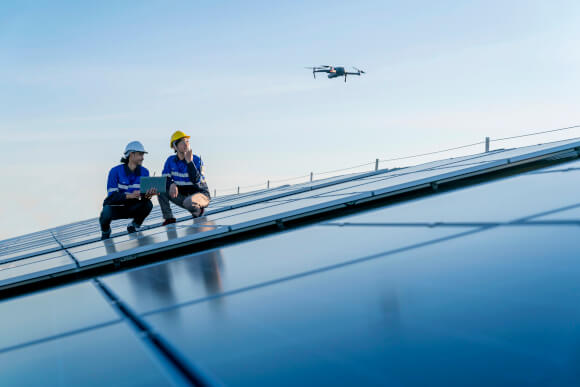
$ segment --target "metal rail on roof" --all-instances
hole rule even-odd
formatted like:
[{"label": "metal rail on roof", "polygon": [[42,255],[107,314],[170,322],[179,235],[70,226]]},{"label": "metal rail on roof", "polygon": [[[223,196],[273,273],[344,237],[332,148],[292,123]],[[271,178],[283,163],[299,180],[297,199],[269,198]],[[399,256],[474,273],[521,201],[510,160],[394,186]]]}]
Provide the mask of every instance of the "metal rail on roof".
[{"label": "metal rail on roof", "polygon": [[343,172],[351,170],[374,165],[374,171],[379,170],[379,163],[406,160],[427,156],[444,153],[456,150],[469,148],[485,144],[485,152],[490,152],[491,142],[500,142],[520,138],[575,129],[580,128],[580,125],[574,125],[572,126],[527,133],[520,135],[494,139],[486,136],[484,140],[469,144],[418,154],[393,158],[381,159],[377,158],[374,162],[365,163],[353,166],[321,172],[315,172],[313,171],[308,174],[276,180],[268,180],[264,183],[259,183],[251,185],[214,189],[214,197],[216,197],[218,192],[231,191],[240,194],[242,189],[246,189],[263,187],[270,188],[272,184],[301,180],[309,177],[312,182],[315,176],[319,176]]}]

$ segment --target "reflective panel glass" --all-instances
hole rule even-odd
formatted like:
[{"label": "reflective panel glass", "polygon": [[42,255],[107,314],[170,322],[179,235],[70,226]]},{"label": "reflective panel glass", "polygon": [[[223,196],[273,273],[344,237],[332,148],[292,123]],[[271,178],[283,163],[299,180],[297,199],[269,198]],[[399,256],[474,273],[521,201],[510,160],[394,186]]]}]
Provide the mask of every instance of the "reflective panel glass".
[{"label": "reflective panel glass", "polygon": [[[262,191],[238,195],[232,197],[225,200],[219,201],[219,206],[236,206],[245,203],[255,201],[266,200],[273,196],[277,196],[283,193],[288,191],[284,189],[272,189],[267,191]],[[211,210],[211,204],[210,207]]]},{"label": "reflective panel glass", "polygon": [[173,385],[167,378],[158,361],[144,350],[144,345],[138,341],[135,334],[124,324],[117,324],[63,337],[31,346],[0,353],[0,363],[2,367],[0,374],[0,386],[85,386],[89,385],[100,386],[158,386]]},{"label": "reflective panel glass", "polygon": [[27,258],[15,258],[8,260],[0,260],[0,271],[18,266],[26,265],[34,262],[38,262],[48,260],[65,256],[69,256],[68,255],[65,250],[60,250],[49,253],[37,255]]},{"label": "reflective panel glass", "polygon": [[236,195],[223,201],[221,205],[225,206],[226,205],[231,206],[248,205],[257,202],[269,200],[272,198],[285,197],[290,194],[303,192],[311,189],[316,189],[339,183],[339,182],[362,178],[366,176],[386,173],[384,171],[373,172],[368,172],[349,174],[332,177],[299,184],[294,184],[290,186],[278,187],[267,190],[258,191],[245,194]]},{"label": "reflective panel glass", "polygon": [[27,248],[18,249],[14,251],[0,254],[0,262],[5,262],[17,259],[50,252],[60,249],[62,247],[54,241],[50,244],[43,244]]},{"label": "reflective panel glass", "polygon": [[537,174],[554,173],[558,173],[577,172],[580,168],[580,163],[577,159],[555,165],[551,167],[543,168],[541,170],[529,172],[526,174]]},{"label": "reflective panel glass", "polygon": [[[348,194],[356,195],[364,192],[369,193],[375,191],[393,190],[433,181],[438,178],[445,178],[459,172],[463,172],[489,168],[487,164],[466,165],[458,165],[432,170],[419,171],[408,174],[393,176],[386,176],[381,179],[375,179],[372,181],[352,181],[294,195],[288,198],[298,199],[306,198],[327,193],[331,193],[335,196],[342,195],[349,200]],[[208,218],[215,221],[219,224],[227,224],[232,225],[272,215],[294,210],[302,206],[317,205],[334,200],[332,196],[320,196],[316,199],[309,199],[303,202],[298,201],[273,207],[269,207],[267,203],[260,203],[258,208],[251,206],[240,208],[241,216],[230,217],[231,212],[229,211],[214,215],[209,215]],[[227,216],[228,220],[224,220]]]},{"label": "reflective panel glass", "polygon": [[[424,170],[437,168],[460,163],[469,162],[481,162],[478,160],[487,155],[488,156],[491,154],[501,153],[503,151],[494,151],[493,153],[483,154],[477,154],[445,159],[419,164],[400,167],[398,168],[394,168],[387,173],[392,174],[406,174]],[[405,162],[413,162],[408,160]]]},{"label": "reflective panel glass", "polygon": [[572,223],[574,222],[580,226],[580,200],[579,203],[569,206],[574,208],[566,209],[557,209],[553,211],[546,211],[549,213],[543,216],[538,216],[528,220],[528,222],[568,222]]},{"label": "reflective panel glass", "polygon": [[[465,173],[488,168],[496,164],[490,163],[464,165],[460,164],[432,170],[425,170],[403,175],[391,176],[369,182],[353,181],[294,195],[290,198],[306,198],[290,202],[272,204],[268,202],[252,205],[231,211],[227,211],[213,215],[208,215],[207,219],[211,220],[220,225],[229,225],[237,229],[264,222],[275,220],[283,216],[285,217],[321,208],[338,204],[344,198],[343,202],[370,196],[370,192],[379,193],[408,187],[418,184],[423,184],[452,176],[460,172]],[[312,198],[313,196],[332,192],[334,196],[319,196]],[[364,196],[356,198],[348,194]],[[237,216],[230,215],[238,212]],[[362,192],[366,193],[365,197]]]},{"label": "reflective panel glass", "polygon": [[204,238],[214,234],[225,233],[228,229],[213,226],[193,227],[195,226],[181,227],[170,226],[157,229],[153,229],[137,233],[109,239],[104,241],[100,241],[70,249],[69,250],[78,261],[81,266],[85,266],[127,255],[145,251],[153,249],[157,249],[187,241]]},{"label": "reflective panel glass", "polygon": [[406,249],[425,243],[435,243],[441,239],[461,235],[473,228],[435,229],[426,228],[410,230],[404,228],[311,226],[245,242],[234,246],[193,255],[105,277],[103,281],[135,310],[142,312],[229,292],[323,269],[333,265],[339,265],[354,259]]},{"label": "reflective panel glass", "polygon": [[572,139],[570,140],[566,140],[531,146],[505,150],[505,156],[509,158],[511,162],[515,162],[534,157],[573,148],[580,146],[580,141],[577,139]]},{"label": "reflective panel glass", "polygon": [[574,385],[578,380],[576,362],[578,355],[576,344],[580,338],[580,324],[571,323],[580,318],[577,296],[580,292],[580,264],[577,258],[576,227],[568,227],[554,235],[552,228],[501,227],[302,277],[285,281],[145,316],[148,322],[193,362],[208,370],[228,385],[301,385],[305,380],[316,385],[473,385],[525,385],[532,381],[538,385]]},{"label": "reflective panel glass", "polygon": [[82,283],[39,292],[6,300],[0,301],[0,330],[5,333],[0,336],[0,350],[6,350],[6,348],[21,345],[64,333],[118,320],[116,313],[107,303],[105,299],[90,282]]},{"label": "reflective panel glass", "polygon": [[456,222],[460,223],[493,222],[511,222],[530,217],[537,217],[549,211],[554,217],[559,212],[580,203],[580,182],[568,173],[555,173],[547,174],[529,173],[442,193],[375,210],[333,220],[334,223],[347,222],[356,223],[425,222]]},{"label": "reflective panel glass", "polygon": [[209,214],[204,217],[206,219],[200,219],[196,220],[196,224],[200,220],[214,220],[239,214],[243,214],[249,212],[261,209],[270,207],[276,204],[269,201],[262,202],[251,204],[246,206],[229,209],[225,211],[213,214]]},{"label": "reflective panel glass", "polygon": [[504,159],[508,159],[512,162],[517,162],[526,159],[561,151],[574,148],[580,146],[580,143],[578,139],[573,139],[567,140],[516,148],[500,149],[493,152],[479,154],[482,156],[481,160],[485,162],[490,161]]},{"label": "reflective panel glass", "polygon": [[[270,221],[274,217],[288,211],[284,208],[271,205],[287,204],[294,211],[293,204],[309,205],[309,202],[292,202],[288,200],[318,197],[316,206],[324,207],[323,198],[336,199],[371,191],[375,194],[379,194],[451,176],[462,173],[490,167],[492,162],[499,163],[508,158],[512,161],[570,148],[579,144],[575,139],[559,142],[515,149],[501,150],[487,153],[437,161],[391,171],[368,172],[345,175],[317,181],[285,186],[270,190],[261,190],[251,193],[239,195],[231,195],[220,200],[225,203],[244,205],[240,208],[213,212],[209,208],[207,213],[209,217],[202,220],[196,220],[195,224],[207,224],[207,220],[212,220],[219,224],[240,224],[238,228],[257,223]],[[100,240],[100,232],[97,218],[61,227],[55,229],[32,234],[17,242],[13,241],[9,244],[0,245],[0,258],[4,261],[33,256],[58,250],[60,246],[52,240],[51,232],[68,248],[94,242]],[[144,224],[147,227],[157,227],[163,218],[157,205]],[[113,235],[125,235],[127,219],[112,222]],[[187,211],[172,205],[176,217],[180,220],[190,220]],[[233,217],[225,221],[217,221],[226,217]],[[267,198],[278,198],[267,203]],[[289,192],[290,196],[278,197]]]},{"label": "reflective panel glass", "polygon": [[[67,235],[62,235],[58,237],[58,238],[65,247],[75,246],[86,242],[90,242],[96,240],[100,240],[101,232],[98,220],[95,220],[94,224],[91,228],[81,232],[71,233]],[[112,236],[120,233],[126,233],[126,228],[130,221],[131,220],[125,219],[116,220],[111,224]]]},{"label": "reflective panel glass", "polygon": [[277,205],[260,210],[216,220],[216,223],[224,225],[229,224],[232,230],[242,229],[250,226],[274,221],[280,219],[287,218],[307,213],[307,212],[314,211],[335,206],[343,206],[346,202],[371,196],[369,192],[364,194],[354,195],[349,194],[338,197],[323,197],[307,198]]},{"label": "reflective panel glass", "polygon": [[55,258],[33,262],[26,264],[11,267],[0,271],[0,286],[3,286],[23,281],[30,279],[65,271],[77,268],[74,262],[68,255]]},{"label": "reflective panel glass", "polygon": [[4,255],[4,254],[28,249],[32,247],[37,247],[49,245],[54,243],[55,241],[52,235],[46,233],[42,233],[42,234],[31,236],[26,235],[18,239],[3,243],[0,244],[0,255]]}]

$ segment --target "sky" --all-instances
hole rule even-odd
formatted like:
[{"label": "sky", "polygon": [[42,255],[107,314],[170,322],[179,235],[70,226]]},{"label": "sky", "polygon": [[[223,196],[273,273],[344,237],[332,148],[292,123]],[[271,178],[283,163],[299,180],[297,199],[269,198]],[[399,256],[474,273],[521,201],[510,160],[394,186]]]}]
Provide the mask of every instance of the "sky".
[{"label": "sky", "polygon": [[[390,158],[412,155],[469,144],[492,137],[491,149],[521,146],[580,136],[579,129],[497,143],[493,139],[580,124],[579,94],[580,86],[580,4],[577,0],[449,1],[191,1],[12,1],[0,2],[0,167],[3,188],[0,192],[0,240],[98,216],[105,196],[107,172],[118,163],[126,143],[139,139],[149,152],[143,165],[159,176],[165,159],[172,154],[168,139],[176,129],[191,135],[192,149],[203,158],[210,191],[219,195],[235,193],[237,186],[246,187],[305,175],[339,169]],[[349,77],[347,83],[320,75],[315,80],[305,67],[319,65],[355,66],[368,72],[360,77]],[[431,157],[436,159],[481,152],[483,145]],[[420,158],[380,164],[391,169],[429,160]]]}]

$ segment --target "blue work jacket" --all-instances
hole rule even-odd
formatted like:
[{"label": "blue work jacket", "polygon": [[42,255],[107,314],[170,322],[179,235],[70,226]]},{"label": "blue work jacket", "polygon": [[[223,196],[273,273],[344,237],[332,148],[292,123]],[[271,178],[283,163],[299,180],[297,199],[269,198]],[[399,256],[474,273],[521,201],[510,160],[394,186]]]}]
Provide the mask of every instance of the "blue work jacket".
[{"label": "blue work jacket", "polygon": [[132,172],[126,164],[121,164],[112,168],[109,173],[107,183],[107,196],[103,204],[106,205],[116,205],[125,204],[127,200],[125,194],[140,190],[140,176],[149,177],[149,172],[145,167],[139,166]]},{"label": "blue work jacket", "polygon": [[184,160],[180,160],[176,155],[172,155],[166,161],[162,173],[163,175],[168,177],[168,186],[174,182],[177,186],[180,194],[187,196],[197,193],[202,193],[209,197],[209,190],[203,172],[203,162],[199,156],[193,154],[193,161],[189,163]]}]

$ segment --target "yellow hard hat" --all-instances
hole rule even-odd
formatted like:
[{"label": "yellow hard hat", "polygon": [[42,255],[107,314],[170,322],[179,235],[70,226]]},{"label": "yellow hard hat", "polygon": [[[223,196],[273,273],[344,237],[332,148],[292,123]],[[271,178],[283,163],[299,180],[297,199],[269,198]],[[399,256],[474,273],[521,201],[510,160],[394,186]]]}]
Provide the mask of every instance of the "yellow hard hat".
[{"label": "yellow hard hat", "polygon": [[191,138],[183,132],[178,130],[179,131],[174,132],[172,136],[171,137],[170,144],[170,148],[173,149],[173,146],[174,142],[183,138]]}]

